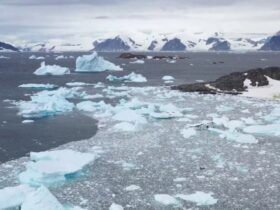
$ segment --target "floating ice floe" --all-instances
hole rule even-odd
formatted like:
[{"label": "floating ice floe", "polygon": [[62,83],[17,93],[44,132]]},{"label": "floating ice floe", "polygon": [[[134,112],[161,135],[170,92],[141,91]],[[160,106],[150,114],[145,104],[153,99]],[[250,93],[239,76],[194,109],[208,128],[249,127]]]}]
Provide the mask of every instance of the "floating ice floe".
[{"label": "floating ice floe", "polygon": [[197,206],[212,205],[216,204],[218,200],[219,199],[215,199],[212,195],[214,194],[212,193],[207,193],[199,191],[196,192],[192,194],[187,195],[183,194],[177,194],[176,197],[183,200],[192,202],[196,203]]},{"label": "floating ice floe", "polygon": [[112,119],[119,121],[125,122],[129,122],[139,124],[143,124],[147,123],[147,120],[142,116],[135,111],[133,110],[128,109],[126,110],[120,111],[113,116]]},{"label": "floating ice floe", "polygon": [[75,56],[70,56],[60,55],[56,57],[55,56],[55,60],[59,60],[68,59],[73,59],[74,57]]},{"label": "floating ice floe", "polygon": [[19,115],[23,116],[25,118],[39,118],[61,114],[63,113],[72,111],[74,109],[75,105],[67,100],[67,99],[74,98],[81,98],[86,95],[84,92],[78,92],[79,88],[70,88],[72,89],[64,88],[59,88],[59,89],[51,91],[42,91],[35,94],[30,97],[32,99],[29,101],[22,101],[14,103],[18,106],[19,110]]},{"label": "floating ice floe", "polygon": [[174,80],[175,78],[172,76],[166,75],[162,77],[162,80],[166,81],[170,80]]},{"label": "floating ice floe", "polygon": [[134,191],[142,189],[138,186],[136,185],[129,185],[131,186],[127,186],[125,189],[125,191]]},{"label": "floating ice floe", "polygon": [[22,123],[25,124],[33,123],[35,121],[33,120],[23,120]]},{"label": "floating ice floe", "polygon": [[22,183],[28,184],[32,186],[39,186],[43,184],[46,185],[67,180],[68,179],[77,176],[80,171],[88,164],[92,162],[97,158],[100,151],[97,150],[90,153],[83,153],[75,151],[68,149],[64,149],[66,150],[49,151],[34,153],[36,152],[30,152],[30,157],[31,161],[26,164],[26,171],[25,171],[18,175],[21,182]]},{"label": "floating ice floe", "polygon": [[173,59],[171,60],[166,60],[167,63],[173,64],[177,62],[177,61]]},{"label": "floating ice floe", "polygon": [[121,71],[123,70],[121,67],[114,64],[106,60],[95,52],[94,52],[90,55],[85,55],[81,56],[76,59],[76,72],[95,72],[112,71]]},{"label": "floating ice floe", "polygon": [[69,82],[65,84],[68,86],[74,87],[79,86],[86,86],[93,85],[88,83],[82,82]]},{"label": "floating ice floe", "polygon": [[124,210],[124,209],[121,205],[114,203],[113,202],[109,208],[109,210]]},{"label": "floating ice floe", "polygon": [[23,84],[18,86],[21,88],[35,89],[38,90],[47,90],[54,89],[58,87],[57,85],[49,84],[35,84],[29,83],[31,84]]},{"label": "floating ice floe", "polygon": [[44,60],[45,58],[41,56],[38,56],[38,57],[34,55],[31,55],[29,58],[29,59],[34,60]]},{"label": "floating ice floe", "polygon": [[112,75],[108,75],[106,78],[107,80],[112,81],[116,81],[133,82],[139,82],[137,83],[147,82],[147,80],[143,75],[134,73],[135,72],[133,72],[128,75],[121,77],[114,76]]},{"label": "floating ice floe", "polygon": [[172,196],[171,196],[167,194],[156,194],[155,196],[154,194],[154,199],[158,202],[163,205],[178,205],[179,201],[178,203],[177,199]]},{"label": "floating ice floe", "polygon": [[209,128],[210,131],[220,134],[220,135],[221,138],[225,138],[231,141],[236,141],[234,142],[242,143],[253,144],[258,143],[258,140],[252,135],[248,134],[244,134],[235,130],[224,130],[213,128]]},{"label": "floating ice floe", "polygon": [[2,55],[1,54],[0,59],[10,59],[10,57],[7,57]]},{"label": "floating ice floe", "polygon": [[270,136],[274,136],[276,137],[280,136],[280,124],[269,124],[267,125],[254,125],[246,127],[243,130],[245,133],[258,134]]},{"label": "floating ice floe", "polygon": [[146,62],[143,60],[138,60],[130,62],[132,64],[144,64]]},{"label": "floating ice floe", "polygon": [[280,82],[279,80],[275,80],[267,76],[265,76],[268,81],[269,84],[265,86],[252,86],[251,84],[251,80],[247,79],[245,79],[244,83],[244,87],[247,87],[247,90],[241,94],[244,96],[249,97],[259,98],[270,99],[280,99]]},{"label": "floating ice floe", "polygon": [[180,177],[176,178],[172,181],[177,182],[183,182],[187,181],[187,178],[183,177]]},{"label": "floating ice floe", "polygon": [[195,128],[184,128],[181,132],[181,133],[183,136],[183,137],[187,139],[191,137],[196,135],[196,133],[197,133]]},{"label": "floating ice floe", "polygon": [[36,75],[61,75],[70,74],[70,69],[66,67],[62,67],[57,65],[45,65],[45,62],[42,62],[41,65],[41,67],[37,69],[34,73]]},{"label": "floating ice floe", "polygon": [[126,122],[119,122],[121,123],[116,123],[118,124],[114,125],[114,128],[113,126],[114,130],[119,131],[129,132],[136,131],[137,129],[137,125],[132,123]]}]

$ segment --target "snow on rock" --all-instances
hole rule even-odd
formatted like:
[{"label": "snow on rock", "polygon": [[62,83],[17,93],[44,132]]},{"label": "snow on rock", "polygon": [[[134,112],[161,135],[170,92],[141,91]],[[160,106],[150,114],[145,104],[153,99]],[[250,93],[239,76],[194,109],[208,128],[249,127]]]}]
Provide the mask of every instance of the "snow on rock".
[{"label": "snow on rock", "polygon": [[127,186],[125,189],[125,191],[134,191],[142,189],[138,186],[136,185],[129,185],[131,186]]},{"label": "snow on rock", "polygon": [[234,141],[240,143],[254,144],[258,143],[258,140],[252,135],[248,134],[244,134],[235,130],[224,130],[213,128],[209,128],[209,130],[215,133],[221,134],[220,135],[221,138],[225,138],[231,141]]},{"label": "snow on rock", "polygon": [[46,187],[42,186],[37,189],[37,190],[32,192],[27,195],[24,201],[21,206],[21,210],[65,210],[65,209],[62,204],[58,201]]},{"label": "snow on rock", "polygon": [[0,209],[7,209],[16,208],[20,206],[21,206],[27,195],[28,194],[33,191],[35,189],[27,185],[19,185],[17,186],[12,187],[8,187],[1,189],[0,190]]},{"label": "snow on rock", "polygon": [[159,203],[163,205],[177,205],[178,203],[178,201],[174,197],[167,194],[156,194],[155,196],[154,194],[154,199]]},{"label": "snow on rock", "polygon": [[138,60],[130,62],[132,64],[144,64],[146,62],[143,60]]},{"label": "snow on rock", "polygon": [[26,171],[22,172],[19,176],[19,180],[23,183],[28,184],[32,186],[39,186],[42,184],[49,184],[67,180],[68,175],[70,177],[75,175],[82,170],[85,166],[93,161],[97,158],[100,151],[94,151],[91,153],[83,153],[68,149],[63,150],[52,151],[38,152],[30,152],[30,159],[31,161],[26,164]]},{"label": "snow on rock", "polygon": [[76,59],[76,72],[102,72],[107,70],[110,71],[121,71],[123,70],[121,67],[114,64],[106,60],[95,52],[94,52],[90,55],[85,55],[81,56]]},{"label": "snow on rock", "polygon": [[183,200],[192,202],[196,203],[197,206],[212,205],[217,203],[218,199],[215,199],[212,195],[214,194],[212,193],[207,193],[199,191],[196,192],[192,194],[187,195],[183,194],[180,194],[176,195],[176,197]]},{"label": "snow on rock", "polygon": [[124,210],[124,209],[121,205],[114,203],[113,202],[109,208],[109,210]]},{"label": "snow on rock", "polygon": [[274,136],[276,137],[280,136],[280,124],[269,124],[267,125],[254,125],[246,127],[243,130],[245,133],[258,134],[270,136]]},{"label": "snow on rock", "polygon": [[106,78],[107,80],[112,81],[116,81],[133,82],[139,82],[137,83],[147,82],[147,80],[143,75],[134,73],[135,72],[133,72],[128,75],[121,77],[114,76],[112,75],[108,75]]},{"label": "snow on rock", "polygon": [[58,86],[52,84],[46,83],[48,84],[34,84],[30,83],[28,84],[23,84],[18,86],[21,88],[35,89],[38,90],[48,90],[57,88]]},{"label": "snow on rock", "polygon": [[197,133],[195,128],[184,128],[181,132],[181,133],[183,136],[183,137],[187,139],[191,137],[196,135],[196,133]]},{"label": "snow on rock", "polygon": [[267,76],[265,76],[268,81],[269,84],[265,86],[252,86],[251,84],[251,80],[247,79],[244,82],[244,87],[248,87],[246,91],[242,93],[243,96],[250,97],[258,98],[271,99],[279,99],[280,97],[280,82],[279,80],[275,80]]},{"label": "snow on rock", "polygon": [[42,62],[41,65],[41,67],[37,69],[34,73],[36,75],[61,75],[70,74],[70,69],[66,67],[62,67],[57,65],[45,65],[45,62]]}]

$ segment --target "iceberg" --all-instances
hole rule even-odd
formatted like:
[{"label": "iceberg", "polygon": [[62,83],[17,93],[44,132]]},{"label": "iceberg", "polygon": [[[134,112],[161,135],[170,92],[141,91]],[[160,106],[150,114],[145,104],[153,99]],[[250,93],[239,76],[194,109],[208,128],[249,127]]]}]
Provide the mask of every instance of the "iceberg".
[{"label": "iceberg", "polygon": [[102,72],[107,70],[110,71],[121,71],[123,70],[121,67],[114,64],[106,60],[95,52],[94,52],[90,55],[85,55],[81,56],[76,59],[76,72]]},{"label": "iceberg", "polygon": [[143,75],[134,73],[135,72],[133,72],[128,75],[122,77],[112,76],[114,75],[109,75],[105,78],[108,80],[112,82],[112,81],[116,81],[133,82],[139,82],[137,83],[147,82],[147,80]]},{"label": "iceberg", "polygon": [[21,88],[25,88],[39,90],[49,90],[57,88],[58,86],[51,84],[47,83],[49,84],[35,84],[29,83],[31,84],[23,84],[18,86]]},{"label": "iceberg", "polygon": [[12,187],[8,187],[1,189],[0,190],[0,209],[8,209],[20,207],[21,205],[24,201],[27,195],[28,194],[33,191],[35,189],[27,185],[19,185],[17,186]]},{"label": "iceberg", "polygon": [[52,151],[38,152],[31,152],[30,157],[31,161],[26,164],[26,171],[22,172],[19,176],[19,180],[23,183],[33,186],[47,185],[50,184],[67,180],[69,178],[75,177],[85,166],[93,161],[97,158],[100,151],[95,151],[91,153],[83,153],[68,149],[63,150]]},{"label": "iceberg", "polygon": [[217,203],[218,199],[216,199],[212,197],[213,193],[207,193],[198,191],[192,194],[186,195],[184,194],[180,194],[176,195],[176,197],[183,200],[192,202],[196,203],[197,206],[212,205]]},{"label": "iceberg", "polygon": [[42,62],[41,65],[41,67],[37,69],[34,73],[36,75],[61,75],[70,74],[70,69],[66,67],[62,67],[57,65],[45,65],[45,62]]}]

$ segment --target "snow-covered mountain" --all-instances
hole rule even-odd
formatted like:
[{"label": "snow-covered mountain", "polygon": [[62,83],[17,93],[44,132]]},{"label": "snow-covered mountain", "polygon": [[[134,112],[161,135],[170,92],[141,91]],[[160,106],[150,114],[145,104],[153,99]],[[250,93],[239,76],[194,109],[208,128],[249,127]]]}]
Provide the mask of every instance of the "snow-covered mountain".
[{"label": "snow-covered mountain", "polygon": [[280,34],[278,33],[272,36],[265,34],[239,34],[237,33],[233,34],[215,33],[211,34],[207,33],[192,33],[186,32],[162,34],[163,33],[155,33],[127,32],[128,33],[116,34],[105,34],[101,36],[93,38],[91,37],[77,37],[65,40],[59,39],[54,39],[41,43],[24,42],[24,43],[15,45],[20,51],[43,52],[53,52],[76,51],[89,51],[93,50],[100,51],[247,51],[268,50],[280,50]]},{"label": "snow-covered mountain", "polygon": [[10,44],[4,42],[0,42],[0,52],[4,52],[2,51],[8,52],[19,51],[19,49]]}]

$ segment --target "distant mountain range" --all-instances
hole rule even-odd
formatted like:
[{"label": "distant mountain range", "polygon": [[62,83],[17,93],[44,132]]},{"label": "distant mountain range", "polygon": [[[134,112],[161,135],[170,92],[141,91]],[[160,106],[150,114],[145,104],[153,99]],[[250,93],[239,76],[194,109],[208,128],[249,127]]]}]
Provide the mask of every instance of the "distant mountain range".
[{"label": "distant mountain range", "polygon": [[191,33],[181,32],[183,33],[165,34],[154,34],[134,33],[130,33],[118,35],[108,35],[94,39],[88,38],[85,40],[79,40],[64,42],[66,41],[51,41],[43,43],[28,43],[16,45],[9,44],[4,42],[0,42],[0,51],[12,51],[35,52],[52,52],[75,51],[89,51],[93,50],[100,51],[111,51],[115,52],[122,51],[198,51],[257,51],[261,50],[264,51],[280,51],[280,31],[272,36],[256,34],[239,34],[229,35],[221,33],[207,34],[201,33],[189,34]]}]

